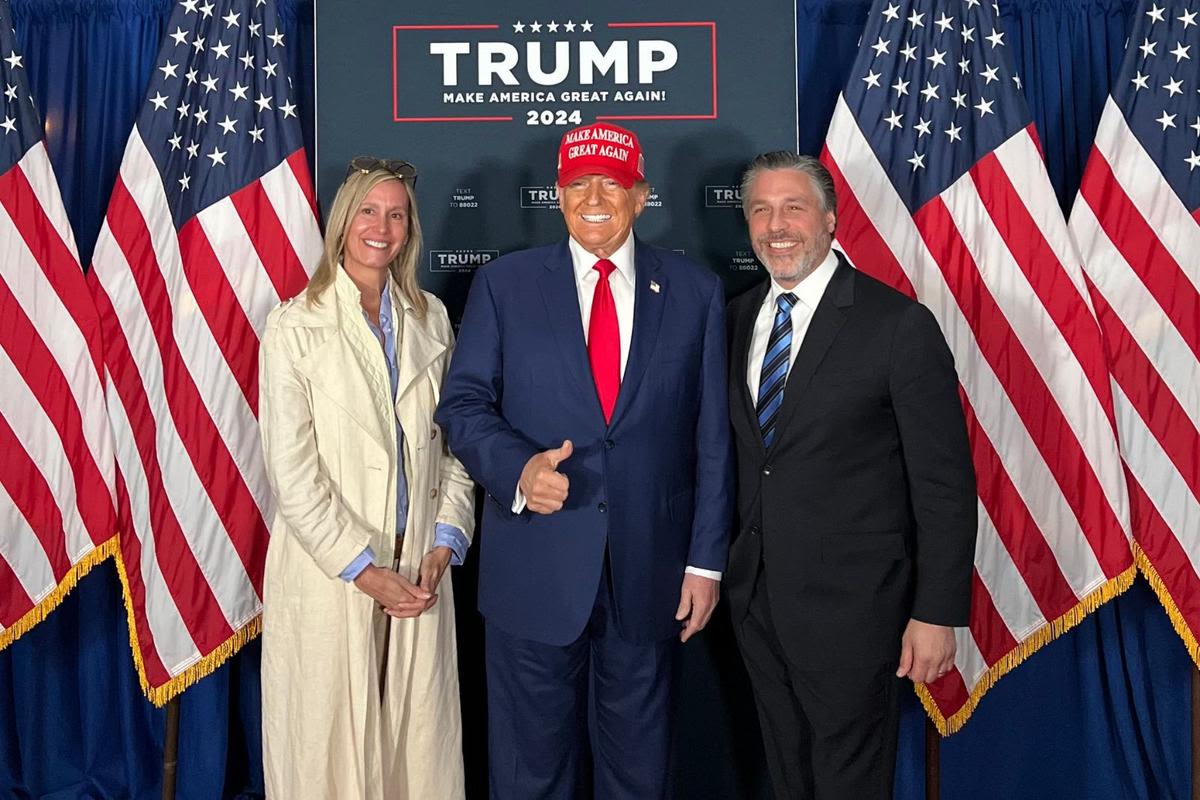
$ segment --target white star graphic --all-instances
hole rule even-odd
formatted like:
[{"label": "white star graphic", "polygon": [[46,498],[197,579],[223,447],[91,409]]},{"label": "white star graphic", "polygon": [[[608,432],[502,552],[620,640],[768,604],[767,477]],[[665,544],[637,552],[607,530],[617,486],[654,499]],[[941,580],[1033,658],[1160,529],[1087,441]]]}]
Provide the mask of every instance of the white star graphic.
[{"label": "white star graphic", "polygon": [[193,116],[197,124],[203,124],[207,123],[208,110],[203,108],[198,108]]},{"label": "white star graphic", "polygon": [[985,85],[998,80],[997,73],[999,67],[993,66],[984,69],[979,75],[985,79]]},{"label": "white star graphic", "polygon": [[530,33],[537,33],[541,32],[542,24],[536,20],[530,24]]},{"label": "white star graphic", "polygon": [[176,109],[180,120],[184,119],[190,112],[190,104],[182,104]]},{"label": "white star graphic", "polygon": [[1148,89],[1148,76],[1143,74],[1139,71],[1131,81],[1132,84],[1139,89]]},{"label": "white star graphic", "polygon": [[251,37],[256,37],[260,36],[261,23],[251,22],[248,25],[248,29],[250,33]]},{"label": "white star graphic", "polygon": [[296,117],[295,108],[296,106],[289,101],[279,106],[279,110],[282,111],[285,119],[289,117]]},{"label": "white star graphic", "polygon": [[16,131],[16,121],[14,117],[6,116],[2,124],[0,122],[0,127],[4,128],[6,132],[6,135]]},{"label": "white star graphic", "polygon": [[210,2],[206,2],[204,6],[201,6],[199,10],[205,18],[211,17],[214,6]]},{"label": "white star graphic", "polygon": [[908,95],[908,89],[909,81],[905,81],[897,77],[897,81],[890,86],[896,91],[898,97],[901,96]]},{"label": "white star graphic", "polygon": [[267,62],[262,69],[267,76],[271,77],[275,77],[276,73],[277,66],[278,66],[276,62]]},{"label": "white star graphic", "polygon": [[944,66],[946,53],[935,49],[935,50],[931,55],[926,57],[926,60],[931,63],[931,68],[935,68],[939,66]]},{"label": "white star graphic", "polygon": [[190,175],[184,174],[178,181],[181,187],[181,192],[189,189],[190,185]]},{"label": "white star graphic", "polygon": [[254,142],[263,142],[263,128],[254,128],[249,131],[251,137]]},{"label": "white star graphic", "polygon": [[1171,79],[1162,88],[1167,90],[1171,97],[1182,93],[1182,80]]},{"label": "white star graphic", "polygon": [[197,71],[194,69],[190,69],[185,75],[186,82],[190,85],[192,85],[196,83],[198,75]]},{"label": "white star graphic", "polygon": [[949,128],[947,128],[944,132],[949,138],[951,142],[961,141],[961,126],[956,126],[952,124]]},{"label": "white star graphic", "polygon": [[218,123],[223,131],[223,135],[236,132],[236,127],[237,121],[232,119],[227,115],[224,120]]},{"label": "white star graphic", "polygon": [[968,28],[964,25],[961,31],[964,43],[974,42],[975,27]]},{"label": "white star graphic", "polygon": [[953,18],[947,16],[944,11],[941,17],[934,23],[941,29],[940,32],[943,33],[951,29],[953,22]]},{"label": "white star graphic", "polygon": [[227,154],[227,151],[221,151],[215,147],[211,154],[206,154],[206,156],[212,160],[212,166],[221,165],[226,165],[224,159]]},{"label": "white star graphic", "polygon": [[18,90],[16,85],[12,84],[7,84],[4,92],[8,100],[16,101],[17,97]]},{"label": "white star graphic", "polygon": [[228,15],[222,18],[225,21],[227,29],[234,27],[240,27],[239,18],[240,20],[240,14],[231,11]]},{"label": "white star graphic", "polygon": [[177,133],[168,140],[168,141],[171,146],[171,149],[174,151],[179,149],[181,145],[181,136]]},{"label": "white star graphic", "polygon": [[993,48],[1004,45],[1003,38],[1003,33],[999,32],[993,27],[991,35],[984,38],[991,44]]},{"label": "white star graphic", "polygon": [[252,69],[254,66],[254,56],[248,52],[237,60],[241,61],[243,64],[245,69]]},{"label": "white star graphic", "polygon": [[968,8],[972,8],[980,6],[980,0],[966,0],[966,4]]},{"label": "white star graphic", "polygon": [[918,138],[925,135],[929,135],[931,132],[930,128],[931,124],[931,120],[921,120],[913,126],[914,130],[918,131]]},{"label": "white star graphic", "polygon": [[964,93],[960,91],[953,96],[952,100],[958,108],[964,108],[966,105],[966,101],[967,97]]},{"label": "white star graphic", "polygon": [[916,56],[916,45],[910,45],[901,49],[900,53],[909,61],[915,60]]},{"label": "white star graphic", "polygon": [[593,24],[585,20],[586,21],[580,25],[582,32],[591,32],[592,30]]},{"label": "white star graphic", "polygon": [[885,18],[889,21],[896,21],[899,17],[899,6],[895,4],[890,4],[882,13]]},{"label": "white star graphic", "polygon": [[1164,9],[1159,7],[1155,4],[1146,14],[1151,20],[1153,22],[1164,22]]},{"label": "white star graphic", "polygon": [[1142,52],[1144,57],[1148,57],[1156,55],[1156,49],[1157,42],[1152,42],[1151,43],[1147,36],[1139,47]]},{"label": "white star graphic", "polygon": [[1176,57],[1177,64],[1184,59],[1190,59],[1189,52],[1191,46],[1184,46],[1182,42],[1178,42],[1176,48],[1170,51],[1169,52]]},{"label": "white star graphic", "polygon": [[1162,126],[1162,130],[1165,131],[1168,127],[1175,128],[1176,126],[1174,121],[1177,115],[1175,114],[1169,114],[1164,110],[1160,118],[1154,120]]},{"label": "white star graphic", "polygon": [[1196,131],[1197,136],[1200,137],[1200,116],[1198,116],[1193,124],[1188,126]]},{"label": "white star graphic", "polygon": [[266,111],[271,109],[271,104],[273,97],[263,95],[265,94],[260,93],[259,98],[255,102],[258,106],[260,111]]},{"label": "white star graphic", "polygon": [[547,25],[547,31],[553,33],[558,31],[559,25],[557,22],[553,21]]},{"label": "white star graphic", "polygon": [[969,58],[965,57],[958,62],[961,74],[968,74],[970,67],[970,63]]},{"label": "white star graphic", "polygon": [[523,22],[519,21],[513,24],[513,29],[514,33],[523,33],[525,30],[525,26]]},{"label": "white star graphic", "polygon": [[1200,166],[1200,155],[1193,151],[1190,151],[1190,157],[1183,159],[1189,166],[1189,172]]},{"label": "white star graphic", "polygon": [[574,32],[575,28],[575,23],[569,20],[563,27],[566,32]]},{"label": "white star graphic", "polygon": [[981,120],[985,115],[994,113],[991,108],[994,102],[995,101],[986,101],[981,98],[980,103],[972,107],[980,112],[980,116]]},{"label": "white star graphic", "polygon": [[1190,26],[1197,24],[1196,21],[1197,12],[1184,12],[1183,15],[1177,18],[1182,23],[1185,30]]},{"label": "white star graphic", "polygon": [[867,84],[868,88],[878,88],[880,84],[879,80],[881,76],[881,73],[869,72],[867,76],[861,79]]},{"label": "white star graphic", "polygon": [[924,98],[926,102],[928,102],[936,99],[940,99],[939,90],[939,86],[934,86],[931,82],[927,82],[925,86],[920,93]]},{"label": "white star graphic", "polygon": [[162,72],[164,80],[171,77],[177,77],[176,71],[179,66],[169,61],[157,69]]},{"label": "white star graphic", "polygon": [[206,90],[206,94],[217,90],[218,79],[209,74],[207,78],[201,82],[204,86]]},{"label": "white star graphic", "polygon": [[203,51],[205,44],[205,39],[198,37],[193,41],[192,45],[196,53]]},{"label": "white star graphic", "polygon": [[156,110],[161,110],[166,109],[168,97],[161,94],[161,92],[156,92],[156,96],[150,99],[150,101],[154,106]]},{"label": "white star graphic", "polygon": [[199,145],[195,141],[191,141],[185,149],[188,154],[189,159],[197,157],[199,152]]},{"label": "white star graphic", "polygon": [[890,40],[884,41],[881,35],[875,44],[871,45],[871,49],[875,50],[877,56],[885,55],[889,53]]},{"label": "white star graphic", "polygon": [[913,157],[905,160],[912,165],[912,171],[914,172],[920,168],[924,168],[924,154],[918,154],[914,152]]},{"label": "white star graphic", "polygon": [[901,127],[903,115],[897,114],[897,112],[893,110],[890,116],[885,118],[884,120],[890,127],[893,131]]},{"label": "white star graphic", "polygon": [[917,13],[914,9],[911,15],[907,18],[907,22],[911,25],[914,30],[919,27],[924,27],[923,19],[924,15],[923,13]]},{"label": "white star graphic", "polygon": [[242,100],[248,99],[246,94],[248,87],[243,85],[240,82],[228,91],[234,96],[235,99]]},{"label": "white star graphic", "polygon": [[284,35],[276,28],[273,33],[268,36],[271,41],[273,46],[280,47],[284,46]]},{"label": "white star graphic", "polygon": [[195,13],[198,0],[182,0],[181,5],[187,13]]},{"label": "white star graphic", "polygon": [[176,31],[170,35],[172,39],[174,39],[176,46],[186,44],[187,34],[181,27],[177,27]]},{"label": "white star graphic", "polygon": [[1012,78],[1017,89],[1022,89],[1022,82],[1019,75],[1014,74]]},{"label": "white star graphic", "polygon": [[227,58],[230,45],[220,42],[211,49],[216,54],[215,59]]}]

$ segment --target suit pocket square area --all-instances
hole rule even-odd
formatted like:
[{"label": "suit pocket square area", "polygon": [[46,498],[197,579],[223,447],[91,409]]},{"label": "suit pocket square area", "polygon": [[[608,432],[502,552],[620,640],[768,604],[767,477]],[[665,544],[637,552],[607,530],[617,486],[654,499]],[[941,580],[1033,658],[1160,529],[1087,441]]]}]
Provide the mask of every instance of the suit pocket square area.
[{"label": "suit pocket square area", "polygon": [[905,559],[908,555],[905,534],[900,531],[887,531],[885,532],[849,532],[822,536],[820,549],[822,562],[833,564],[852,564],[864,561],[892,561]]}]

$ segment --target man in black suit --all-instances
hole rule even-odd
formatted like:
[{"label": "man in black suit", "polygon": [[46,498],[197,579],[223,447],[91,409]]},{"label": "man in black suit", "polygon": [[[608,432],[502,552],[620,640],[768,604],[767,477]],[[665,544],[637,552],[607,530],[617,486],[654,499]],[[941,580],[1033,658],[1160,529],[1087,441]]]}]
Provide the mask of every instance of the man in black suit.
[{"label": "man in black suit", "polygon": [[742,198],[753,248],[771,278],[731,302],[731,412],[737,448],[739,531],[731,550],[726,585],[734,626],[755,694],[770,774],[777,798],[891,798],[902,678],[924,683],[942,675],[954,664],[954,627],[967,625],[976,523],[975,483],[952,356],[932,314],[924,307],[850,266],[843,255],[830,248],[837,221],[834,182],[818,160],[783,151],[758,155],[743,177]]}]

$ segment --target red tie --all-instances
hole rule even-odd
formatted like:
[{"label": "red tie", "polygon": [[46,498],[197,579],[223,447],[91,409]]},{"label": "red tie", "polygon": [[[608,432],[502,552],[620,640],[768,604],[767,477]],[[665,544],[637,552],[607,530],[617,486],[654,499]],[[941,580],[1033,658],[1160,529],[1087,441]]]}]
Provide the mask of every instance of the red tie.
[{"label": "red tie", "polygon": [[615,265],[607,259],[600,259],[594,266],[600,276],[594,291],[588,330],[588,347],[589,359],[596,388],[606,422],[610,422],[620,387],[620,337],[615,305],[608,278],[615,269]]}]

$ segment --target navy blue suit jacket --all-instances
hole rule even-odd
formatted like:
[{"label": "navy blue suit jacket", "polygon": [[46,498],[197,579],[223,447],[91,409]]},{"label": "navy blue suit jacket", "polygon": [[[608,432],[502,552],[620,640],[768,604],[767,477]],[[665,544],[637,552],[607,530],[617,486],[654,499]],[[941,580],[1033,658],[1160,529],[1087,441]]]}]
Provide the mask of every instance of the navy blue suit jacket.
[{"label": "navy blue suit jacket", "polygon": [[[557,646],[577,639],[591,615],[608,547],[617,626],[622,638],[636,642],[659,641],[679,634],[675,618],[685,566],[724,570],[732,511],[732,465],[725,366],[724,290],[714,274],[674,252],[635,242],[635,308],[630,352],[611,424],[606,425],[590,371],[569,245],[563,243],[509,254],[479,269],[470,291],[456,349],[435,418],[454,453],[486,491],[481,539],[479,605],[488,621],[515,636]],[[560,446],[568,438],[575,451],[558,469],[570,479],[569,496],[562,511],[549,515],[510,512],[523,466],[535,453]]]}]

